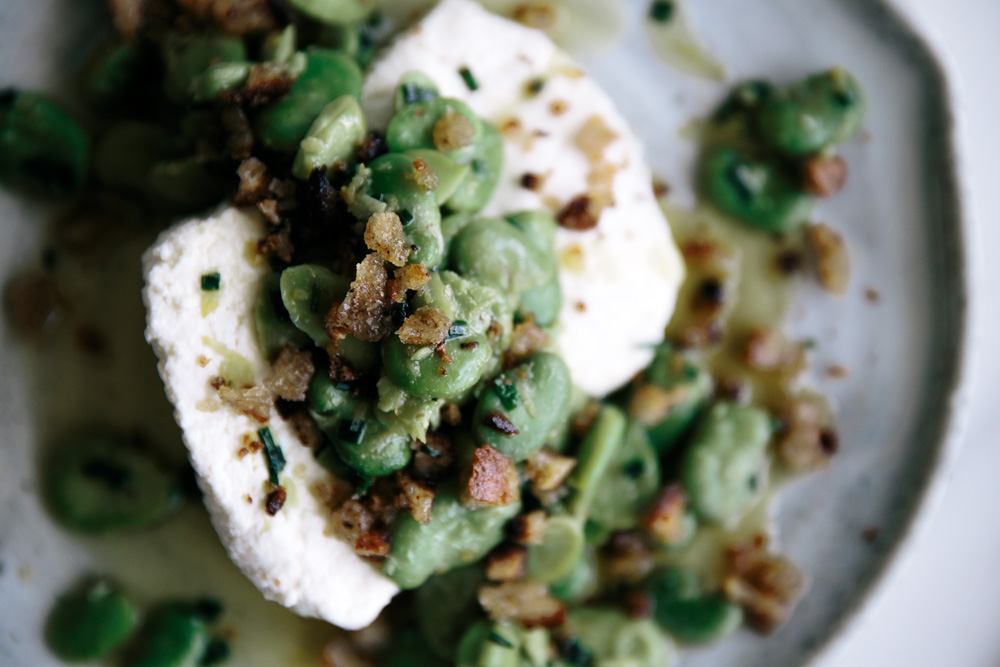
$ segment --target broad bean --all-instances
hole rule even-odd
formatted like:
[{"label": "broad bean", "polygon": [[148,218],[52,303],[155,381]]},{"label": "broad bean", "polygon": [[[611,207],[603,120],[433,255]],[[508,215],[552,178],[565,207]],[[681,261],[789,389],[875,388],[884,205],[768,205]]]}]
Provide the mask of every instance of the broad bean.
[{"label": "broad bean", "polygon": [[50,508],[56,519],[69,528],[88,533],[105,533],[143,528],[161,521],[179,506],[181,497],[178,475],[166,470],[149,455],[135,448],[124,438],[99,433],[73,437],[61,442],[47,457],[44,470],[45,492]]},{"label": "broad bean", "polygon": [[815,202],[814,198],[804,193],[799,184],[796,174],[784,163],[774,158],[756,158],[733,148],[718,147],[707,150],[702,156],[698,173],[698,187],[703,197],[721,211],[755,227],[771,232],[785,232],[800,226],[807,221]]},{"label": "broad bean", "polygon": [[555,323],[562,306],[562,297],[561,286],[557,275],[542,285],[527,290],[522,294],[517,310],[521,318],[533,317],[538,326],[547,327]]},{"label": "broad bean", "polygon": [[417,622],[423,636],[431,650],[441,658],[453,660],[462,636],[471,623],[481,612],[477,597],[478,589],[485,579],[482,569],[476,566],[467,566],[432,576],[416,590],[416,606],[419,611]]},{"label": "broad bean", "polygon": [[79,190],[87,176],[90,142],[88,135],[61,105],[40,94],[7,89],[0,91],[0,183],[10,187],[41,195],[64,196]]},{"label": "broad bean", "polygon": [[118,647],[133,633],[138,623],[138,612],[133,602],[117,586],[105,579],[95,579],[84,583],[60,598],[50,613],[46,623],[45,633],[47,645],[59,658],[67,662],[89,662],[106,656]]},{"label": "broad bean", "polygon": [[433,100],[439,97],[439,93],[435,83],[423,73],[418,71],[411,71],[402,75],[393,97],[393,108],[396,113],[404,107],[411,104]]},{"label": "broad bean", "polygon": [[187,102],[194,94],[198,79],[204,72],[214,65],[222,63],[247,60],[246,49],[241,39],[229,36],[204,34],[192,35],[183,35],[175,34],[162,41],[162,55],[165,67],[164,89],[169,98],[178,103]]},{"label": "broad bean", "polygon": [[289,315],[291,322],[310,337],[317,346],[324,347],[331,342],[325,326],[327,315],[335,302],[341,301],[349,288],[350,281],[319,265],[304,264],[287,268],[281,273],[280,284],[282,302]]},{"label": "broad bean", "polygon": [[441,263],[444,253],[444,243],[441,231],[441,216],[434,191],[423,187],[415,181],[414,157],[401,154],[387,154],[376,159],[368,166],[369,174],[368,195],[387,203],[389,209],[398,213],[402,221],[407,240],[414,247],[407,261],[411,264],[423,264],[432,270]]},{"label": "broad bean", "polygon": [[143,54],[137,46],[123,42],[119,37],[113,37],[108,39],[90,55],[82,73],[82,90],[89,102],[97,106],[106,107],[110,110],[123,99],[137,80],[145,63]]},{"label": "broad bean", "polygon": [[140,637],[140,641],[134,654],[126,662],[127,667],[197,667],[209,643],[208,631],[203,618],[181,605],[166,605],[155,612],[147,622]]},{"label": "broad bean", "polygon": [[471,626],[462,636],[456,652],[456,667],[521,667],[526,664],[522,661],[522,630],[508,621],[491,622],[487,621],[480,621]]},{"label": "broad bean", "polygon": [[795,156],[818,152],[850,138],[860,129],[865,113],[865,102],[861,86],[853,76],[842,68],[836,68],[811,76],[764,101],[758,112],[758,132],[765,143],[782,153]]},{"label": "broad bean", "polygon": [[355,409],[353,418],[349,419],[338,410],[327,416],[313,412],[316,423],[331,441],[340,459],[352,469],[368,477],[378,477],[390,474],[405,467],[411,459],[410,436],[398,429],[389,428],[374,416],[370,406],[364,405]]},{"label": "broad bean", "polygon": [[470,510],[463,506],[454,487],[438,487],[429,524],[422,525],[407,514],[400,515],[392,528],[391,552],[383,565],[383,571],[403,589],[417,588],[433,574],[446,572],[460,565],[475,562],[503,540],[505,523],[520,511],[520,503]]},{"label": "broad bean", "polygon": [[566,627],[567,631],[590,653],[596,664],[612,664],[618,667],[670,667],[676,661],[676,652],[672,641],[649,619],[638,620],[630,618],[616,609],[596,607],[585,607],[570,611]]},{"label": "broad bean", "polygon": [[307,63],[305,69],[294,83],[289,93],[263,110],[257,117],[254,124],[255,132],[265,146],[279,152],[290,154],[297,150],[316,118],[329,103],[344,95],[360,96],[362,75],[358,65],[347,55],[334,51],[314,47],[307,50]]},{"label": "broad bean", "polygon": [[350,95],[343,95],[327,105],[313,123],[306,136],[300,144],[293,163],[292,172],[297,179],[306,180],[312,171],[319,168],[328,168],[338,162],[345,163],[352,159],[359,144],[367,132],[366,122],[358,101]]},{"label": "broad bean", "polygon": [[596,523],[604,529],[612,531],[636,528],[643,513],[660,486],[660,473],[656,452],[650,443],[645,429],[637,422],[631,421],[628,426],[622,444],[605,473],[598,481],[588,515],[588,520]]},{"label": "broad bean", "polygon": [[582,522],[577,518],[565,515],[554,515],[547,518],[543,539],[540,544],[528,546],[527,571],[529,577],[547,584],[560,581],[569,575],[581,560],[585,545],[584,535]]},{"label": "broad bean", "polygon": [[289,0],[289,3],[299,11],[318,21],[330,24],[347,24],[365,20],[377,7],[375,0]]},{"label": "broad bean", "polygon": [[258,342],[268,359],[274,359],[283,347],[301,348],[306,346],[310,340],[307,334],[294,325],[282,299],[280,285],[280,274],[273,273],[267,275],[261,283],[254,311],[255,322]]},{"label": "broad bean", "polygon": [[509,223],[521,230],[539,251],[546,254],[552,254],[558,227],[557,221],[548,212],[536,210],[518,212],[508,217]]},{"label": "broad bean", "polygon": [[228,61],[212,65],[194,79],[192,86],[194,100],[200,102],[218,100],[224,93],[241,89],[249,78],[253,64],[248,61]]},{"label": "broad bean", "polygon": [[732,633],[741,625],[743,618],[742,609],[716,594],[703,594],[698,576],[692,571],[677,567],[669,567],[655,571],[646,584],[654,601],[655,607],[654,618],[657,623],[680,641],[687,643],[704,643],[715,642]]},{"label": "broad bean", "polygon": [[590,506],[601,480],[612,463],[623,443],[629,420],[621,409],[612,405],[604,405],[581,444],[577,456],[578,463],[567,483],[576,492],[570,502],[570,508],[573,515],[579,518],[585,518],[589,512]]},{"label": "broad bean", "polygon": [[[480,120],[468,106],[457,100],[446,98],[436,98],[405,105],[399,109],[390,121],[386,133],[386,140],[391,150],[399,152],[414,149],[439,149],[457,163],[469,166],[471,170],[447,202],[452,211],[477,211],[485,206],[499,181],[503,158],[503,147],[501,135],[493,126]],[[468,120],[475,132],[467,144],[450,148],[447,142],[435,141],[435,128],[438,122],[450,114],[459,114]]]},{"label": "broad bean", "polygon": [[[477,442],[487,443],[517,462],[523,461],[540,448],[558,429],[568,416],[571,388],[570,372],[560,357],[549,353],[539,353],[527,361],[500,375],[488,389],[482,393],[473,416],[474,432]],[[495,429],[489,415],[494,413],[502,413],[516,429],[516,434]]]},{"label": "broad bean", "polygon": [[315,413],[328,418],[334,418],[341,421],[346,420],[350,421],[354,419],[361,404],[361,400],[358,396],[350,387],[336,383],[330,379],[327,373],[318,372],[313,375],[307,393],[308,408]]},{"label": "broad bean", "polygon": [[459,164],[441,152],[431,149],[412,149],[403,153],[414,160],[421,159],[434,173],[437,178],[437,184],[433,189],[438,206],[445,205],[461,184],[467,177],[470,170],[468,166]]},{"label": "broad bean", "polygon": [[647,429],[651,443],[657,451],[663,452],[672,448],[692,425],[714,391],[714,381],[711,374],[700,360],[677,350],[669,343],[663,343],[657,349],[653,360],[645,371],[645,381],[665,391],[682,396],[672,403],[663,420]]},{"label": "broad bean", "polygon": [[598,575],[596,557],[594,551],[588,548],[584,551],[566,574],[560,579],[554,582],[550,586],[551,593],[558,598],[571,603],[577,603],[590,597],[596,589]]},{"label": "broad bean", "polygon": [[450,265],[459,273],[494,287],[507,297],[511,307],[515,306],[524,292],[546,284],[556,276],[557,268],[553,255],[540,249],[527,234],[505,220],[495,219],[480,219],[468,224],[452,240],[449,253]]},{"label": "broad bean", "polygon": [[770,416],[762,408],[717,402],[702,418],[681,463],[681,479],[688,493],[690,506],[702,520],[728,525],[739,519],[761,495],[765,487],[769,463],[767,448],[772,434]]}]

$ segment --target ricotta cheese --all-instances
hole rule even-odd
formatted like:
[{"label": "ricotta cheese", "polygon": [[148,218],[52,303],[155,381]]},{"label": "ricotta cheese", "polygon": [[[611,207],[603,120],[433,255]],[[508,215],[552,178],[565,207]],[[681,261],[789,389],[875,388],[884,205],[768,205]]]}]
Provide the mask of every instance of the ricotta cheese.
[{"label": "ricotta cheese", "polygon": [[[327,529],[328,511],[314,490],[329,480],[329,474],[315,461],[311,449],[301,445],[290,425],[273,412],[268,427],[287,460],[279,479],[289,494],[283,507],[273,518],[265,512],[268,472],[263,452],[257,450],[259,423],[222,404],[209,381],[222,374],[220,364],[243,357],[252,369],[255,383],[261,383],[271,370],[258,345],[254,317],[254,306],[261,280],[270,269],[255,259],[256,242],[265,235],[262,219],[230,208],[205,219],[189,221],[165,232],[143,257],[148,339],[160,360],[158,367],[183,435],[211,519],[232,560],[266,597],[307,616],[318,617],[348,629],[366,627],[399,589],[376,566],[357,557],[351,546],[333,536]],[[219,273],[220,290],[206,293],[201,290],[201,276]],[[214,308],[202,310],[205,293],[214,301]]]},{"label": "ricotta cheese", "polygon": [[[477,114],[495,124],[504,133],[505,161],[499,186],[482,215],[499,216],[521,210],[547,208],[557,213],[578,196],[605,190],[614,204],[603,209],[594,228],[585,232],[561,228],[557,236],[563,304],[555,344],[570,368],[574,384],[595,397],[615,390],[648,365],[672,313],[685,268],[666,221],[652,191],[652,177],[640,143],[609,96],[544,34],[491,14],[471,0],[444,0],[414,27],[402,34],[371,68],[363,88],[361,104],[371,127],[384,129],[392,115],[392,96],[402,74],[417,69],[435,81],[442,95],[465,101]],[[527,173],[538,178],[538,189],[525,188],[521,181]],[[471,89],[460,72],[466,67],[479,87]]]}]

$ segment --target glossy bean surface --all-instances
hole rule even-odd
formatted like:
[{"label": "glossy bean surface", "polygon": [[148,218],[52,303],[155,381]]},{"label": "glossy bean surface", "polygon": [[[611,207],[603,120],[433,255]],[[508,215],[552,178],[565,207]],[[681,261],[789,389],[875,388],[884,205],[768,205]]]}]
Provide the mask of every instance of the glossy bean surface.
[{"label": "glossy bean surface", "polygon": [[622,443],[603,476],[598,481],[587,519],[610,531],[635,528],[660,486],[660,473],[657,454],[649,441],[645,428],[636,422],[630,421]]},{"label": "glossy bean surface", "polygon": [[412,247],[408,264],[423,264],[432,270],[441,263],[444,253],[444,243],[441,231],[441,215],[433,189],[424,188],[415,181],[414,157],[401,154],[387,154],[376,159],[369,166],[370,174],[369,195],[387,203],[389,209],[399,214],[408,241]]},{"label": "glossy bean surface", "polygon": [[328,168],[339,162],[345,164],[352,159],[357,148],[367,131],[367,125],[358,101],[352,95],[344,95],[329,103],[312,124],[306,136],[301,142],[292,167],[293,176],[305,181],[312,171],[319,168]]},{"label": "glossy bean surface", "polygon": [[335,302],[342,300],[350,285],[350,281],[319,265],[305,264],[286,268],[281,274],[280,281],[281,299],[292,323],[311,338],[316,345],[324,347],[331,342],[325,326],[327,315]]},{"label": "glossy bean surface", "polygon": [[90,661],[105,657],[126,641],[138,625],[138,612],[133,602],[111,582],[105,579],[97,579],[85,582],[80,586],[64,595],[56,602],[46,622],[45,634],[47,646],[62,660],[73,663]]},{"label": "glossy bean surface", "polygon": [[127,667],[196,667],[204,654],[208,643],[208,632],[204,620],[181,606],[167,605],[154,612],[144,627],[134,654],[126,662]]}]

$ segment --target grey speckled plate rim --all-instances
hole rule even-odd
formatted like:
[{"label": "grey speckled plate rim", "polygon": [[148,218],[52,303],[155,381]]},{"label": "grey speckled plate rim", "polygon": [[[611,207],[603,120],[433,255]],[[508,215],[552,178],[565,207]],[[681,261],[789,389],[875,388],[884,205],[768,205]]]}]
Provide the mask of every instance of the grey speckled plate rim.
[{"label": "grey speckled plate rim", "polygon": [[924,395],[921,402],[946,409],[939,416],[924,410],[919,426],[933,428],[938,445],[934,451],[934,460],[927,463],[918,482],[917,496],[904,514],[904,525],[894,543],[882,554],[881,562],[867,584],[860,587],[850,611],[835,624],[802,663],[815,667],[828,666],[835,650],[864,619],[901,570],[905,561],[928,528],[943,495],[966,434],[971,396],[975,381],[974,358],[980,341],[971,296],[976,283],[974,268],[970,260],[975,231],[971,220],[966,217],[962,201],[964,192],[954,110],[956,100],[948,63],[912,18],[898,7],[906,0],[842,0],[843,4],[859,14],[866,15],[873,26],[885,26],[884,38],[919,62],[938,93],[929,95],[926,104],[935,116],[927,121],[936,131],[928,133],[921,149],[924,158],[920,161],[925,171],[925,182],[934,188],[925,193],[926,201],[935,207],[933,219],[939,223],[926,228],[930,247],[939,249],[932,254],[932,265],[940,279],[934,282],[935,319],[931,338],[942,343],[936,352],[944,352],[932,368],[934,375],[948,382]]}]

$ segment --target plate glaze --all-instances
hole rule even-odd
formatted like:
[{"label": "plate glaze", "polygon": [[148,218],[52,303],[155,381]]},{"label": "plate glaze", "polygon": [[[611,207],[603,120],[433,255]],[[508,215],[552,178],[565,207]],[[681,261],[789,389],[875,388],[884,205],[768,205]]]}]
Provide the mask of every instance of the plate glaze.
[{"label": "plate glaze", "polygon": [[[720,646],[689,652],[685,666],[788,667],[805,664],[854,614],[905,543],[957,435],[965,341],[967,289],[947,82],[933,55],[905,22],[885,4],[868,0],[757,0],[703,0],[692,4],[693,19],[708,47],[726,64],[732,81],[761,75],[781,83],[838,63],[859,77],[870,98],[865,139],[843,147],[851,172],[846,191],[820,206],[816,215],[842,232],[850,248],[853,272],[849,295],[839,299],[807,286],[792,309],[790,325],[796,335],[818,341],[812,356],[816,384],[833,397],[839,410],[841,450],[830,469],[802,480],[784,493],[777,515],[781,548],[807,572],[810,588],[787,625],[767,640],[744,632]],[[107,288],[107,312],[131,324],[110,334],[117,379],[97,383],[40,369],[35,363],[36,351],[17,345],[5,322],[0,335],[0,555],[0,596],[6,608],[0,628],[0,664],[55,666],[41,643],[41,625],[54,596],[85,570],[112,571],[148,599],[209,594],[221,597],[228,607],[224,621],[246,638],[265,629],[290,639],[287,646],[235,640],[232,665],[315,664],[307,657],[329,632],[321,623],[299,620],[275,604],[264,602],[227,560],[201,508],[190,506],[178,517],[148,534],[87,541],[61,533],[45,516],[34,493],[34,442],[85,423],[107,419],[152,431],[163,447],[178,456],[179,438],[155,372],[155,359],[143,342],[137,257],[125,253],[111,258],[128,279]],[[680,201],[691,200],[686,184],[695,147],[677,134],[681,126],[710,109],[723,94],[723,86],[678,75],[654,58],[643,36],[644,0],[630,1],[625,37],[587,66],[614,96],[643,139],[654,170],[667,181]],[[66,64],[75,64],[101,25],[89,5],[68,0],[5,0],[0,8],[0,84],[59,90]],[[46,206],[0,195],[0,273],[38,266],[43,246],[37,222]],[[834,381],[821,372],[833,363],[848,367],[851,377]],[[861,537],[868,528],[879,529],[873,542]],[[870,288],[879,292],[877,303],[865,295]]]}]

